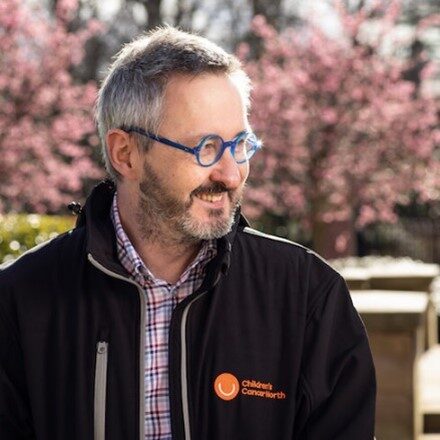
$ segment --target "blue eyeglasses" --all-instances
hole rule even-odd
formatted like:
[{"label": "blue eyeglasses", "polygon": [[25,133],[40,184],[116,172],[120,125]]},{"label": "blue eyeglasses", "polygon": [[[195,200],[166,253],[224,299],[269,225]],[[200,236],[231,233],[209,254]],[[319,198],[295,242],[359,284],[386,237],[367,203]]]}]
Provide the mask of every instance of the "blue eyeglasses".
[{"label": "blue eyeglasses", "polygon": [[204,167],[208,167],[213,165],[220,160],[226,148],[230,148],[232,155],[238,165],[251,159],[258,149],[262,148],[262,142],[256,137],[254,133],[247,131],[240,132],[235,138],[230,141],[224,141],[219,135],[211,134],[203,137],[199,142],[196,147],[192,148],[146,131],[141,128],[134,126],[121,129],[129,133],[133,132],[140,134],[165,145],[182,150],[188,153],[195,155],[199,164]]}]

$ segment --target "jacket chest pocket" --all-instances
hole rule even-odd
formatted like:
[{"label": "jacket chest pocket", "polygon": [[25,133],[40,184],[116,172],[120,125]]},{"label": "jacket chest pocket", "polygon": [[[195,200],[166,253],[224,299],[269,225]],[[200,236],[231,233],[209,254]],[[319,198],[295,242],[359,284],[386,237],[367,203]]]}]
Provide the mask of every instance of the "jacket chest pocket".
[{"label": "jacket chest pocket", "polygon": [[108,355],[108,342],[102,341],[98,341],[96,348],[95,379],[94,386],[94,440],[105,440],[105,426],[106,404],[107,375]]}]

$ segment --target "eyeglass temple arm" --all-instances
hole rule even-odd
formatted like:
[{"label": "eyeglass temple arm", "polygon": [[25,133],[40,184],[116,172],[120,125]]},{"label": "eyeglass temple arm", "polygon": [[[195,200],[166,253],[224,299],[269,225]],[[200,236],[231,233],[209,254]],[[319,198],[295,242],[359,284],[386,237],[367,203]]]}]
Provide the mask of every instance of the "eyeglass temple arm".
[{"label": "eyeglass temple arm", "polygon": [[138,127],[130,127],[126,129],[125,130],[125,131],[130,132],[135,132],[142,135],[146,136],[153,140],[182,150],[195,155],[196,154],[195,149],[191,148],[156,135],[150,132],[148,132]]}]

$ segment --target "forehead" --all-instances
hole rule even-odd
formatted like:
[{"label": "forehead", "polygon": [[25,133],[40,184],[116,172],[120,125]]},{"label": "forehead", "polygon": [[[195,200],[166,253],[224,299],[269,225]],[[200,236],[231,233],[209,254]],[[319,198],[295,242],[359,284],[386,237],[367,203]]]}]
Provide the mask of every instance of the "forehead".
[{"label": "forehead", "polygon": [[161,128],[161,133],[172,133],[189,136],[204,133],[216,133],[229,137],[248,127],[247,119],[244,101],[235,82],[226,74],[204,74],[193,76],[179,74],[171,77],[165,90]]}]

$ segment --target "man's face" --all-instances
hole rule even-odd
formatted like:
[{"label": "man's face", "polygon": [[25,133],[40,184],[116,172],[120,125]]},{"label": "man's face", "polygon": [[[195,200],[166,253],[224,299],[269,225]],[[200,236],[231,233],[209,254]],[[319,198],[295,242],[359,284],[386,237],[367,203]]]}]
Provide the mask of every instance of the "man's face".
[{"label": "man's face", "polygon": [[[249,163],[237,164],[228,147],[218,162],[210,167],[203,167],[199,165],[195,156],[174,148],[155,142],[145,156],[143,175],[139,185],[140,197],[138,216],[138,221],[146,239],[155,234],[168,234],[163,238],[181,242],[191,242],[203,239],[217,238],[229,232],[233,221],[234,213],[240,201],[244,185],[249,172]],[[190,147],[196,146],[200,139],[207,134],[218,134],[225,140],[231,140],[240,132],[249,128],[244,104],[236,86],[227,75],[204,74],[194,77],[178,75],[171,78],[165,93],[163,121],[158,132],[162,136]]]}]

